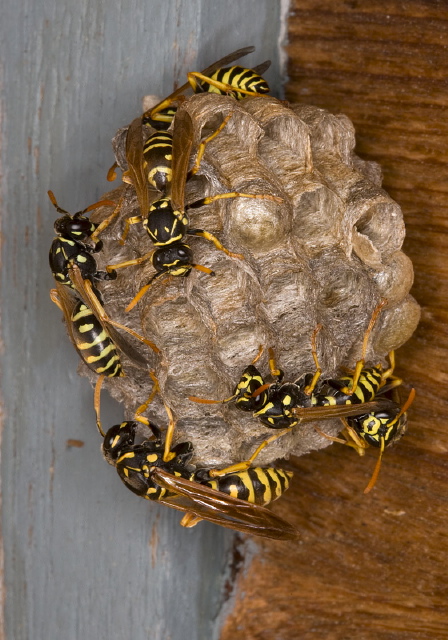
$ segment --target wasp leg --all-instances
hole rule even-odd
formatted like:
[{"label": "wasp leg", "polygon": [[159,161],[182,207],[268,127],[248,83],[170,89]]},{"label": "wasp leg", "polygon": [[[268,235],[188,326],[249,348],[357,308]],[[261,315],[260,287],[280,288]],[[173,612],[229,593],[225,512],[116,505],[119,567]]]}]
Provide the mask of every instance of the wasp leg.
[{"label": "wasp leg", "polygon": [[[172,460],[176,454],[171,452],[171,448],[175,426],[174,419],[171,410],[165,402],[163,402],[166,412],[168,416],[169,422],[165,437],[165,442],[163,460],[165,462]],[[149,426],[149,420],[141,415],[147,408],[154,398],[156,393],[160,392],[160,386],[157,378],[152,370],[149,375],[153,381],[154,385],[150,395],[146,401],[137,409],[134,415],[134,419],[148,426]]]},{"label": "wasp leg", "polygon": [[247,90],[242,89],[238,87],[234,87],[226,83],[221,82],[206,76],[199,72],[189,72],[187,75],[190,84],[192,88],[195,93],[197,92],[198,84],[196,78],[204,81],[220,90],[224,93],[232,93],[236,91],[243,94],[250,96],[259,97],[266,97],[265,94],[258,93],[253,91]]},{"label": "wasp leg", "polygon": [[151,258],[155,250],[150,251],[139,258],[111,265],[106,265],[106,271],[111,272],[121,268],[141,264]]},{"label": "wasp leg", "polygon": [[316,370],[310,384],[305,387],[304,392],[306,395],[310,396],[314,390],[319,379],[322,373],[322,370],[319,364],[317,353],[316,337],[322,328],[322,324],[318,324],[314,330],[311,338],[312,354],[316,369]]},{"label": "wasp leg", "polygon": [[242,260],[244,260],[244,255],[232,252],[224,247],[214,235],[209,232],[199,229],[188,229],[187,235],[196,236],[200,236],[213,243],[215,247],[219,250],[223,252],[230,257]]},{"label": "wasp leg", "polygon": [[203,520],[199,517],[187,512],[183,517],[180,522],[180,525],[187,528],[191,528],[195,526],[200,522]]},{"label": "wasp leg", "polygon": [[367,443],[362,440],[355,431],[348,423],[345,418],[340,418],[344,425],[344,430],[341,432],[344,437],[344,439],[328,435],[318,427],[314,425],[314,428],[317,433],[323,437],[333,442],[336,442],[354,448],[361,457],[365,455],[365,451],[368,447]]},{"label": "wasp leg", "polygon": [[192,208],[198,208],[206,205],[218,200],[223,199],[227,199],[239,197],[254,199],[261,199],[268,200],[280,203],[284,202],[283,198],[277,196],[273,196],[268,194],[247,194],[239,192],[230,192],[222,194],[218,194],[214,196],[209,196],[190,204],[185,207],[185,211],[186,211]]},{"label": "wasp leg", "polygon": [[98,237],[111,223],[118,215],[121,209],[123,201],[123,197],[121,197],[119,201],[115,207],[111,215],[104,219],[98,226],[89,238],[95,243],[96,243]]},{"label": "wasp leg", "polygon": [[365,364],[365,358],[367,351],[370,335],[379,316],[383,308],[387,303],[387,299],[382,299],[376,306],[374,309],[363,339],[361,357],[357,362],[355,368],[351,385],[342,389],[343,393],[351,395],[356,391],[360,376]]},{"label": "wasp leg", "polygon": [[124,245],[126,239],[131,225],[141,223],[144,219],[140,216],[135,216],[129,218],[125,220],[125,224],[123,232],[119,242],[120,242],[121,245]]},{"label": "wasp leg", "polygon": [[276,378],[277,378],[279,382],[283,377],[284,374],[282,370],[278,368],[276,362],[274,352],[272,348],[268,348],[269,360],[269,367],[271,375],[272,376]]},{"label": "wasp leg", "polygon": [[201,142],[198,148],[195,164],[189,172],[189,177],[190,177],[196,174],[200,167],[200,164],[205,151],[206,145],[216,137],[225,127],[233,115],[233,111],[227,115],[221,125],[209,136],[202,141]]},{"label": "wasp leg", "polygon": [[280,431],[274,435],[264,440],[257,448],[250,458],[245,461],[240,462],[222,469],[213,469],[208,472],[211,477],[216,477],[230,473],[244,471],[250,468],[253,462],[259,454],[266,446],[292,430],[293,427],[289,427]]},{"label": "wasp leg", "polygon": [[134,420],[142,423],[148,426],[149,424],[149,420],[140,415],[145,412],[153,400],[155,396],[160,390],[158,380],[155,375],[151,370],[149,374],[153,382],[153,387],[151,393],[146,401],[141,405],[137,409],[134,414]]},{"label": "wasp leg", "polygon": [[[148,283],[141,288],[128,305],[125,309],[125,312],[128,312],[132,310],[144,296],[150,288],[155,280],[160,277],[164,275],[172,275],[168,268],[161,271],[154,275]],[[190,267],[207,274],[215,277],[215,272],[207,267],[197,264],[192,263],[188,266]]]},{"label": "wasp leg", "polygon": [[182,95],[186,89],[185,85],[183,85],[167,98],[161,102],[144,113],[142,117],[142,121],[150,119],[154,120],[158,122],[164,122],[171,123],[173,119],[173,115],[167,115],[158,113],[167,109],[176,101],[179,105],[185,100],[185,96]]},{"label": "wasp leg", "polygon": [[100,416],[100,402],[101,390],[105,375],[103,374],[99,376],[99,377],[96,383],[94,391],[94,406],[96,417],[96,424],[100,434],[104,439],[105,434],[102,428]]}]

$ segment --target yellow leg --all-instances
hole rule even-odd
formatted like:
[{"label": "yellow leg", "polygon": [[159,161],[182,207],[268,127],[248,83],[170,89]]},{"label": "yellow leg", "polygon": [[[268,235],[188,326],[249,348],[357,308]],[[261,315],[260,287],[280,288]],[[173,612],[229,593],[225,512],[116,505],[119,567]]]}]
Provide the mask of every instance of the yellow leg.
[{"label": "yellow leg", "polygon": [[51,289],[50,292],[50,298],[55,305],[65,314],[65,311],[60,301],[59,295],[56,289]]},{"label": "yellow leg", "polygon": [[99,376],[99,377],[96,383],[94,391],[94,407],[96,415],[96,422],[98,430],[102,437],[105,437],[105,434],[102,428],[100,416],[100,402],[101,390],[105,375],[103,374]]},{"label": "yellow leg", "polygon": [[314,426],[315,431],[320,435],[325,438],[333,442],[335,442],[354,448],[360,456],[365,456],[365,450],[368,446],[356,433],[349,425],[345,419],[341,417],[341,420],[345,427],[342,432],[344,439],[332,436],[330,436],[322,431],[318,426]]},{"label": "yellow leg", "polygon": [[376,483],[380,470],[381,466],[382,458],[384,450],[384,437],[381,440],[381,447],[379,457],[375,466],[375,468],[371,478],[363,493],[365,494],[369,493]]},{"label": "yellow leg", "polygon": [[98,226],[94,232],[90,237],[90,240],[95,243],[96,243],[98,237],[110,224],[118,215],[121,209],[122,204],[123,200],[122,196],[119,201],[111,215],[104,219]]},{"label": "yellow leg", "polygon": [[205,151],[206,145],[218,135],[225,127],[232,116],[233,112],[227,115],[223,122],[214,133],[209,136],[204,140],[199,145],[195,163],[189,174],[191,176],[196,174],[200,167],[200,164]]},{"label": "yellow leg", "polygon": [[110,272],[122,268],[136,265],[141,264],[151,258],[155,250],[150,251],[139,258],[111,265],[107,265],[106,271]]},{"label": "yellow leg", "polygon": [[176,102],[180,104],[185,101],[185,96],[181,95],[188,87],[188,85],[182,85],[172,94],[161,102],[145,112],[142,117],[143,120],[149,118],[156,121],[163,122],[170,122],[174,119],[172,116],[168,116],[164,114],[159,114],[159,112],[165,110],[172,104]]},{"label": "yellow leg", "polygon": [[186,209],[191,208],[197,208],[211,203],[218,200],[223,199],[228,199],[232,198],[239,197],[254,199],[261,199],[268,200],[280,203],[283,202],[283,198],[266,194],[247,194],[239,192],[228,192],[230,193],[219,194],[212,196],[207,197],[195,203],[186,207]]},{"label": "yellow leg", "polygon": [[382,299],[376,306],[374,309],[366,331],[364,335],[362,346],[361,359],[356,364],[351,385],[342,389],[342,392],[351,395],[356,391],[360,376],[365,364],[365,359],[367,351],[369,338],[376,322],[383,308],[387,303],[387,299]]},{"label": "yellow leg", "polygon": [[216,477],[229,474],[230,473],[235,473],[246,470],[251,467],[253,462],[259,454],[266,446],[292,430],[292,427],[290,427],[282,430],[276,433],[276,434],[265,440],[260,444],[252,455],[248,460],[240,462],[222,469],[213,469],[208,472],[211,477]]},{"label": "yellow leg", "polygon": [[180,522],[180,525],[187,528],[191,528],[195,526],[203,519],[191,513],[187,512],[183,517]]},{"label": "yellow leg", "polygon": [[189,229],[187,233],[189,235],[202,237],[213,243],[215,247],[219,250],[223,252],[230,257],[242,260],[244,260],[244,255],[232,252],[224,247],[214,235],[206,231],[200,230]]},{"label": "yellow leg", "polygon": [[134,414],[134,420],[146,425],[149,425],[149,420],[141,415],[141,414],[145,412],[157,393],[160,391],[158,380],[155,375],[151,370],[149,374],[153,382],[153,387],[150,395],[146,401],[141,405],[137,409]]},{"label": "yellow leg", "polygon": [[273,377],[281,377],[282,373],[281,371],[277,366],[274,352],[272,348],[268,348],[269,360],[269,366],[270,372]]},{"label": "yellow leg", "polygon": [[141,223],[144,219],[140,216],[136,216],[126,219],[124,228],[123,233],[119,241],[121,245],[124,245],[126,239],[131,225]]},{"label": "yellow leg", "polygon": [[307,395],[311,395],[314,390],[319,379],[322,373],[317,354],[317,348],[316,339],[317,335],[322,328],[322,324],[318,324],[314,330],[311,338],[312,354],[316,369],[315,373],[312,380],[310,384],[305,387],[304,392]]}]

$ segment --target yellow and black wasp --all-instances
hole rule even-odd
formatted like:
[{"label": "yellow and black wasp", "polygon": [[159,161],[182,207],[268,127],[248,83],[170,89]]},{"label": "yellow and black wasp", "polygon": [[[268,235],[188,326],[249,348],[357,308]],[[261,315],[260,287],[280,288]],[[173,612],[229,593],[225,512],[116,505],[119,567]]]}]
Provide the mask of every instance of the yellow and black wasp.
[{"label": "yellow and black wasp", "polygon": [[357,363],[353,373],[330,379],[320,381],[321,371],[318,360],[316,346],[316,337],[321,325],[313,332],[312,352],[316,367],[316,373],[303,375],[293,382],[283,382],[283,372],[277,368],[272,349],[270,349],[269,367],[274,382],[266,383],[261,373],[254,365],[261,354],[245,370],[231,397],[221,401],[207,400],[190,396],[191,401],[205,403],[234,402],[239,409],[251,412],[266,426],[280,431],[263,441],[248,460],[228,467],[226,471],[248,468],[263,448],[303,422],[339,418],[344,421],[346,441],[336,438],[329,438],[353,446],[361,455],[367,443],[380,448],[380,456],[372,478],[364,492],[370,491],[377,478],[384,449],[402,436],[407,428],[406,412],[415,397],[415,390],[411,391],[408,399],[403,407],[386,397],[385,393],[401,384],[401,380],[393,376],[394,364],[394,355],[390,353],[391,365],[385,372],[381,365],[365,368],[365,358],[370,334],[381,310],[386,303],[384,299],[375,308],[364,336],[361,359]]},{"label": "yellow and black wasp", "polygon": [[[173,129],[171,174],[173,180],[165,179],[168,175],[162,168],[158,173],[164,175],[162,182],[163,196],[149,205],[148,175],[155,176],[151,169],[157,167],[157,157],[154,163],[144,155],[141,120],[137,118],[130,124],[126,144],[126,153],[128,164],[128,170],[125,179],[132,183],[137,193],[141,215],[127,220],[123,237],[126,236],[129,224],[142,222],[156,249],[136,259],[108,266],[107,271],[139,264],[149,259],[157,272],[145,286],[141,289],[125,310],[130,311],[147,291],[155,279],[165,274],[184,277],[188,276],[193,268],[214,275],[209,268],[194,263],[191,248],[183,241],[186,235],[203,237],[213,243],[217,249],[234,258],[245,259],[242,255],[234,253],[225,248],[214,235],[201,229],[190,228],[186,211],[207,205],[218,200],[238,197],[269,200],[282,203],[282,198],[266,194],[247,194],[239,192],[232,192],[206,197],[185,206],[185,189],[194,135],[193,121],[187,110],[179,109],[176,115]],[[230,113],[215,132],[200,143],[195,164],[190,174],[197,172],[206,144],[224,128],[231,116]]]},{"label": "yellow and black wasp", "polygon": [[51,246],[49,256],[50,267],[54,278],[57,282],[70,287],[74,287],[68,275],[68,266],[73,263],[78,266],[84,279],[89,279],[94,285],[94,280],[114,280],[117,276],[115,271],[105,272],[98,270],[96,261],[92,254],[101,251],[103,242],[94,240],[100,226],[92,222],[84,214],[102,206],[112,206],[116,209],[116,203],[108,200],[100,201],[72,215],[65,210],[60,208],[52,191],[48,191],[49,198],[56,210],[64,215],[55,221],[54,228],[57,235],[54,239]]},{"label": "yellow and black wasp", "polygon": [[188,89],[192,89],[194,93],[209,92],[232,96],[239,99],[249,96],[261,96],[269,93],[269,87],[267,83],[261,76],[270,66],[271,62],[268,60],[250,70],[240,66],[224,67],[256,50],[254,46],[250,46],[238,50],[227,55],[200,72],[191,72],[187,73],[188,81],[163,100],[154,106],[143,114],[143,125],[149,125],[158,130],[168,129],[176,113],[176,107],[172,107],[174,102],[180,103]]},{"label": "yellow and black wasp", "polygon": [[[269,538],[289,540],[299,537],[296,529],[264,506],[281,496],[288,488],[292,473],[280,469],[260,467],[237,473],[223,474],[216,470],[213,479],[208,469],[193,469],[189,464],[193,454],[193,445],[189,442],[183,442],[171,447],[174,428],[174,421],[170,409],[165,405],[169,418],[169,424],[165,439],[159,427],[140,415],[149,405],[149,400],[137,410],[133,421],[127,421],[110,428],[105,435],[102,447],[105,459],[116,468],[121,479],[127,487],[137,495],[149,500],[154,500],[185,513],[180,525],[187,527],[195,526],[200,520],[206,520],[239,531]],[[153,377],[155,384],[151,398],[158,387],[157,380]]]},{"label": "yellow and black wasp", "polygon": [[56,280],[56,288],[50,291],[51,300],[60,308],[64,315],[69,336],[78,353],[87,366],[99,376],[95,389],[95,408],[99,422],[99,402],[101,387],[105,377],[122,377],[124,374],[119,354],[121,350],[137,367],[148,369],[148,360],[116,331],[116,327],[128,333],[151,348],[155,353],[159,353],[159,349],[154,344],[131,329],[112,320],[106,313],[103,307],[99,293],[88,278],[84,279],[78,264],[72,263],[67,266],[67,272],[72,288]]}]

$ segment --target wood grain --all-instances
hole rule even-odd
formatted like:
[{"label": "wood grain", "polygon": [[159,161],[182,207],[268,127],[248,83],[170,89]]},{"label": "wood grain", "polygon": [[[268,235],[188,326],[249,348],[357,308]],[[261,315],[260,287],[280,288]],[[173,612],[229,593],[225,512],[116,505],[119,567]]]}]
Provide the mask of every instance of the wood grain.
[{"label": "wood grain", "polygon": [[404,248],[415,264],[414,295],[422,306],[422,321],[413,338],[398,352],[398,370],[408,384],[416,387],[418,396],[410,415],[409,435],[392,450],[387,450],[377,486],[368,497],[361,494],[375,463],[374,451],[362,459],[339,445],[294,461],[295,486],[276,507],[279,513],[294,522],[304,533],[299,546],[266,542],[238,584],[237,594],[244,594],[227,620],[221,638],[271,639],[390,640],[437,640],[448,637],[447,582],[446,578],[448,438],[447,417],[448,403],[448,270],[447,233],[448,189],[446,175],[448,121],[446,115],[448,100],[447,70],[448,12],[445,2],[348,2],[329,0],[316,4],[310,0],[295,0],[289,20],[289,82],[286,93],[289,101],[309,103],[350,116],[357,131],[357,152],[364,158],[379,161],[384,171],[384,187],[402,207],[408,229]]}]

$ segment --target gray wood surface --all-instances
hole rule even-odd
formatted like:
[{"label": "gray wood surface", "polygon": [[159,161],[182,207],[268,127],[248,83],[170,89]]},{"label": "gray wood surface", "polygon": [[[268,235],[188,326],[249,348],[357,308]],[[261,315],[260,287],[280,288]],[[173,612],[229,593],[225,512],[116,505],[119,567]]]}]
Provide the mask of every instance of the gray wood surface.
[{"label": "gray wood surface", "polygon": [[[110,140],[116,130],[138,114],[143,94],[169,94],[174,82],[183,83],[187,69],[201,68],[234,49],[254,43],[258,52],[246,60],[251,65],[271,57],[274,66],[266,77],[278,91],[278,62],[279,2],[272,0],[215,0],[124,0],[114,3],[61,0],[5,0],[1,23],[1,190],[2,218],[1,391],[3,403],[2,485],[3,505],[2,523],[4,574],[4,635],[7,640],[144,639],[217,638],[226,569],[233,537],[230,532],[203,523],[191,531],[178,527],[179,514],[161,506],[149,504],[128,492],[114,472],[101,458],[92,405],[92,392],[86,380],[76,375],[77,356],[67,340],[59,311],[51,304],[47,293],[52,284],[47,259],[55,213],[45,193],[52,188],[61,206],[73,212],[94,202],[110,187],[104,177],[112,159]],[[120,408],[111,403],[103,412],[105,426],[121,421]],[[66,446],[69,438],[83,441],[83,447]]]}]

